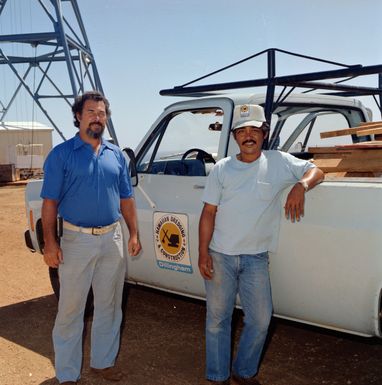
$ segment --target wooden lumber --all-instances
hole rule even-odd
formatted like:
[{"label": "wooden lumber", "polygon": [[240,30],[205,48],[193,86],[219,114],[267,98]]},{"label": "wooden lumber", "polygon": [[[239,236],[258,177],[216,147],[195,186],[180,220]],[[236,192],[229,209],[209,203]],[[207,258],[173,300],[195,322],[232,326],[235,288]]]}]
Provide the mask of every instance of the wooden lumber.
[{"label": "wooden lumber", "polygon": [[321,169],[326,173],[341,172],[382,172],[382,158],[376,159],[369,159],[360,161],[360,159],[353,158],[345,159],[341,157],[336,158],[322,159],[314,159],[314,164]]},{"label": "wooden lumber", "polygon": [[382,141],[375,141],[371,142],[364,142],[355,144],[329,147],[309,147],[308,152],[312,154],[314,158],[312,161],[315,164],[325,172],[325,174],[350,176],[359,176],[365,177],[378,176],[382,174]]},{"label": "wooden lumber", "polygon": [[[371,127],[365,126],[359,126],[355,127],[343,129],[331,131],[321,132],[320,135],[321,139],[334,137],[350,135],[355,135],[360,131],[367,130]],[[382,123],[381,122],[380,127],[382,127]]]},{"label": "wooden lumber", "polygon": [[362,142],[358,143],[341,145],[337,145],[336,148],[341,149],[368,149],[373,150],[377,149],[382,148],[382,141],[369,141],[365,142]]},{"label": "wooden lumber", "polygon": [[382,159],[382,149],[378,150],[372,151],[365,149],[366,150],[346,151],[339,151],[336,153],[322,153],[316,154],[314,155],[314,159],[329,159],[333,158],[350,159],[355,159],[358,161],[364,161],[366,162],[372,159]]},{"label": "wooden lumber", "polygon": [[[336,147],[309,147],[308,150],[309,153],[312,153],[315,157],[317,153],[318,154],[335,154],[337,153],[346,151],[346,148],[345,150],[341,150]],[[350,152],[351,150],[352,149],[347,150]]]},{"label": "wooden lumber", "polygon": [[363,150],[365,151],[382,149],[382,141],[371,141],[367,142],[364,142],[352,144],[344,145],[340,145],[329,147],[309,147],[307,151],[313,155],[327,153],[325,154],[336,153],[351,152],[354,150]]},{"label": "wooden lumber", "polygon": [[336,173],[325,173],[324,181],[330,180],[333,181],[338,180],[338,178],[344,178],[342,177],[349,178],[355,178],[359,179],[360,177],[365,178],[373,178],[377,177],[382,176],[381,173],[377,172],[376,173],[370,172],[340,172]]},{"label": "wooden lumber", "polygon": [[344,176],[348,178],[350,177],[355,178],[363,177],[364,178],[370,178],[382,176],[381,174],[382,174],[381,172],[346,172]]},{"label": "wooden lumber", "polygon": [[325,182],[327,180],[336,180],[337,178],[344,177],[346,176],[346,172],[340,172],[336,173],[325,173],[324,178]]},{"label": "wooden lumber", "polygon": [[357,131],[357,136],[364,136],[369,135],[382,134],[382,126],[379,127],[371,128],[365,130],[359,131]]}]

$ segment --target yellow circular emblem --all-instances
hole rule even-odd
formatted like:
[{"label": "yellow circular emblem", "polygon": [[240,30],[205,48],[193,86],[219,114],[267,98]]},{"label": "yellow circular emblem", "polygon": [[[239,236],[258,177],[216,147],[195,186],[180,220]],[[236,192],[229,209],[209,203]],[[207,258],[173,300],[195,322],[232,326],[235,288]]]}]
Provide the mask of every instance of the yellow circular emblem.
[{"label": "yellow circular emblem", "polygon": [[178,254],[182,245],[182,236],[179,228],[173,222],[167,222],[163,224],[160,230],[159,236],[161,245],[165,251],[169,254],[174,255]]},{"label": "yellow circular emblem", "polygon": [[169,261],[178,262],[184,258],[186,254],[186,230],[180,218],[175,215],[167,214],[158,219],[155,226],[155,237],[156,245],[160,253],[160,255]]}]

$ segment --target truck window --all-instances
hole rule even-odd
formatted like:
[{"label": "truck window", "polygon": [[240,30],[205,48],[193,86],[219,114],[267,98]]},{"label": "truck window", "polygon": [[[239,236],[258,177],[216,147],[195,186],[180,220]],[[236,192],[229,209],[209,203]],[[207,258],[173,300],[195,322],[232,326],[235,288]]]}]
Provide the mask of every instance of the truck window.
[{"label": "truck window", "polygon": [[352,138],[350,135],[346,136],[321,139],[319,133],[328,131],[349,128],[349,123],[342,113],[327,111],[329,112],[324,112],[309,114],[297,114],[289,117],[286,121],[280,134],[280,144],[279,148],[284,151],[291,152],[298,152],[307,151],[307,147],[320,146],[330,146],[342,144],[352,144]]},{"label": "truck window", "polygon": [[223,119],[223,113],[221,109],[214,108],[186,111],[181,111],[170,116],[167,123],[163,121],[152,136],[145,145],[146,149],[144,153],[138,161],[137,166],[138,172],[152,174],[180,175],[185,176],[203,176],[208,175],[209,171],[212,167],[217,157],[221,127]]},{"label": "truck window", "polygon": [[279,106],[272,116],[272,121],[270,138],[270,149],[278,149],[283,151],[295,153],[307,151],[309,147],[328,147],[338,145],[343,145],[364,140],[351,135],[327,138],[321,139],[320,133],[329,131],[333,131],[358,126],[360,122],[365,121],[365,117],[360,109],[341,106],[315,105],[308,105],[289,104]]}]

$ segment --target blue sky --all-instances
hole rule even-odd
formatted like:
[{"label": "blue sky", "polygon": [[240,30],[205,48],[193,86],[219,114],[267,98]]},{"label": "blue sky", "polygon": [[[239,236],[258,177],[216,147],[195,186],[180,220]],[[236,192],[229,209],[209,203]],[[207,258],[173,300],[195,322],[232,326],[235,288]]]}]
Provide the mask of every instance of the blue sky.
[{"label": "blue sky", "polygon": [[[251,0],[238,1],[226,0],[78,0],[79,5],[92,50],[95,57],[105,93],[111,103],[114,125],[121,145],[135,147],[165,106],[177,100],[176,98],[159,96],[159,90],[181,84],[262,50],[273,47],[349,64],[382,64],[382,50],[379,43],[382,34],[382,2],[378,0],[323,0],[317,1],[295,0]],[[207,81],[229,81],[264,76],[263,62],[252,61],[234,70]],[[286,61],[279,74],[304,72],[323,69],[319,64],[311,65],[296,59]],[[69,114],[65,122],[68,128],[67,136],[74,132]],[[31,22],[34,26],[41,25],[42,21],[35,17]]]}]

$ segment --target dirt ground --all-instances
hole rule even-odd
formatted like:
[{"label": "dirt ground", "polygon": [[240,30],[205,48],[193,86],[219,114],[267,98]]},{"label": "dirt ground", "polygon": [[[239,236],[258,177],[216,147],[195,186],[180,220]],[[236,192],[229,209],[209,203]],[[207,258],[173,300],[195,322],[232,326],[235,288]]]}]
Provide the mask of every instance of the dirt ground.
[{"label": "dirt ground", "polygon": [[[23,236],[26,224],[24,205],[24,186],[6,186],[0,188],[0,385],[55,385],[51,336],[57,305],[50,286],[47,269],[40,255],[31,253],[25,248]],[[189,300],[153,291],[130,287],[125,313],[120,353],[117,364],[127,375],[121,385],[205,385],[209,383],[203,379],[204,367],[204,332],[205,306],[203,302]],[[382,341],[378,339],[365,339],[273,319],[266,349],[258,377],[264,385],[382,385]],[[87,319],[84,343],[84,363],[80,385],[103,385],[107,383],[92,377],[89,371],[89,334],[91,319]],[[239,310],[235,314],[235,341],[242,325],[242,315]]]}]

